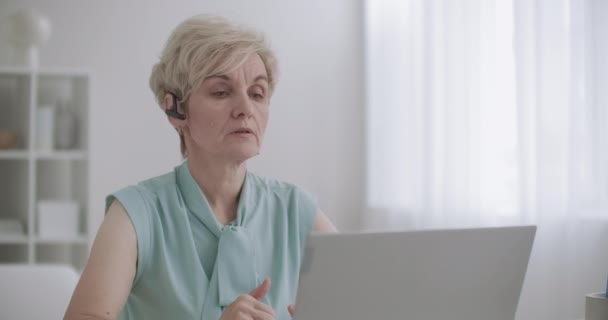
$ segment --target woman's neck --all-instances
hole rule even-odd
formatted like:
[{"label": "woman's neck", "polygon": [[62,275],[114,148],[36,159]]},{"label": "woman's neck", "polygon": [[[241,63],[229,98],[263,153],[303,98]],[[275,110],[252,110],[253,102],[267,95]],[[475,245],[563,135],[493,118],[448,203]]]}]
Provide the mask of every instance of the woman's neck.
[{"label": "woman's neck", "polygon": [[226,161],[218,160],[200,156],[188,155],[188,164],[190,172],[204,194],[216,217],[220,223],[226,224],[236,218],[239,197],[246,175],[246,163],[227,163]]}]

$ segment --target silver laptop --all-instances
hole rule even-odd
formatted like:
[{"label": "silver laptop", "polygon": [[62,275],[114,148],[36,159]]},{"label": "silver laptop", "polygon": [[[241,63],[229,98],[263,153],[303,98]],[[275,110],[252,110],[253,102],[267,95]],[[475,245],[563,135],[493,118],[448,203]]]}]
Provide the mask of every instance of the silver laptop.
[{"label": "silver laptop", "polygon": [[377,319],[442,320],[514,320],[516,310],[536,230],[535,226],[510,227],[355,234],[313,234],[309,237],[299,279],[295,320],[373,320]]}]

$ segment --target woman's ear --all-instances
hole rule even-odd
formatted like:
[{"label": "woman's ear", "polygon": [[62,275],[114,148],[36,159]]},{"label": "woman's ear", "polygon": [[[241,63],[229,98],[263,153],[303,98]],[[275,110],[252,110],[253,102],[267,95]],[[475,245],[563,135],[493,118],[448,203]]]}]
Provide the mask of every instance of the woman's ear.
[{"label": "woman's ear", "polygon": [[166,113],[166,111],[171,109],[173,105],[173,95],[170,93],[166,93],[164,97],[163,104],[163,109]]}]

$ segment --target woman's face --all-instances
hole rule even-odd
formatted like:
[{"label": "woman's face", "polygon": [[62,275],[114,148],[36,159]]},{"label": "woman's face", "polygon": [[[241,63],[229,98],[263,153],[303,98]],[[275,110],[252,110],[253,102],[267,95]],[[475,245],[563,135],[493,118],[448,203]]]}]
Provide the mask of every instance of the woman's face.
[{"label": "woman's face", "polygon": [[230,161],[242,162],[256,155],[261,147],[269,115],[269,85],[265,65],[259,56],[255,54],[248,58],[240,67],[229,73],[212,75],[204,80],[198,90],[193,91],[188,101],[188,109],[184,132],[189,154],[198,153],[224,159]]}]

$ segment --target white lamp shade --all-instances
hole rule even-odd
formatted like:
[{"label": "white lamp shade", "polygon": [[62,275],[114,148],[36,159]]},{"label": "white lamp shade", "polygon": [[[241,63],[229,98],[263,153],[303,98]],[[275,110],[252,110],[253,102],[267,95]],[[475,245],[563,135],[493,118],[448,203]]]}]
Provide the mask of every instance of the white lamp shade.
[{"label": "white lamp shade", "polygon": [[19,11],[8,17],[8,22],[5,26],[9,29],[7,31],[8,40],[18,45],[29,47],[33,46],[36,47],[40,46],[48,40],[51,34],[51,25],[49,19],[33,9]]}]

